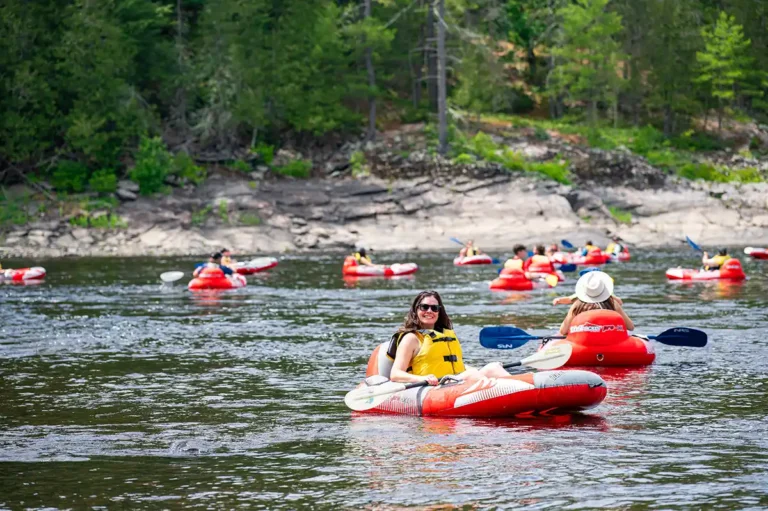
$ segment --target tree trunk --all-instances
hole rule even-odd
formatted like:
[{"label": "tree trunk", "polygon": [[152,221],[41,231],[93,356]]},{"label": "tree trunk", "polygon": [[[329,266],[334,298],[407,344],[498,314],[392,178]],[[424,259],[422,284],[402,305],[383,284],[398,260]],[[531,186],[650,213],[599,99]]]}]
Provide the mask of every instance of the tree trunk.
[{"label": "tree trunk", "polygon": [[436,108],[438,103],[437,70],[437,61],[435,52],[432,50],[435,39],[435,17],[431,0],[427,12],[427,17],[426,28],[427,30],[424,48],[427,65],[427,85],[429,102],[430,108]]},{"label": "tree trunk", "polygon": [[[177,32],[176,45],[178,70],[180,75],[186,74],[186,69],[184,55],[183,25],[182,6],[182,0],[177,0],[176,4],[177,14]],[[185,80],[181,80],[181,84],[177,87],[176,94],[176,105],[178,121],[178,127],[185,135],[188,130],[186,112],[187,108],[186,101],[186,96],[187,92],[184,86]]]},{"label": "tree trunk", "polygon": [[[418,62],[415,68],[413,87],[413,92],[412,96],[414,108],[418,108],[421,102],[422,88],[422,81],[423,59]],[[425,27],[421,26],[418,48],[422,48],[426,45],[425,36]]]},{"label": "tree trunk", "polygon": [[[369,92],[368,96],[369,110],[369,123],[368,127],[367,140],[372,141],[376,139],[376,96],[375,91],[376,85],[375,72],[372,59],[372,49],[370,46],[365,49],[365,57],[368,81]],[[371,0],[365,0],[365,7],[364,18],[367,19],[371,17]]]},{"label": "tree trunk", "polygon": [[537,71],[537,61],[533,46],[526,49],[526,59],[528,63],[529,67],[529,79],[531,84],[535,84],[535,82]]},{"label": "tree trunk", "polygon": [[439,132],[439,146],[438,150],[441,155],[445,155],[448,150],[447,119],[447,106],[446,102],[447,98],[446,70],[445,27],[445,11],[444,0],[438,0],[438,13],[439,17],[438,22],[437,52],[438,62],[438,110]]},{"label": "tree trunk", "polygon": [[671,137],[673,130],[673,111],[670,103],[666,102],[664,106],[664,129],[663,127],[665,137]]}]

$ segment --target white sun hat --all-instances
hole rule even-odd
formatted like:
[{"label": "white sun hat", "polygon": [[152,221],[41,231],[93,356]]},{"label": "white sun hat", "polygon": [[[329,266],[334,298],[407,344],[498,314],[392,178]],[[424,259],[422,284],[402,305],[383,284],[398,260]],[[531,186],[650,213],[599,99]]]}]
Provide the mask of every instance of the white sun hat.
[{"label": "white sun hat", "polygon": [[575,292],[578,299],[585,303],[597,303],[605,301],[612,295],[614,287],[613,281],[609,275],[601,271],[593,271],[583,275],[576,283]]}]

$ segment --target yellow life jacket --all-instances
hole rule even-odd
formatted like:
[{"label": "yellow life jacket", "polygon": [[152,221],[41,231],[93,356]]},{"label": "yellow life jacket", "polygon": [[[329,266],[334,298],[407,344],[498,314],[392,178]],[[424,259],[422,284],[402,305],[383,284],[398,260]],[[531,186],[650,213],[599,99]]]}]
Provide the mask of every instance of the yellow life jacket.
[{"label": "yellow life jacket", "polygon": [[[465,371],[461,346],[453,330],[446,329],[441,332],[433,330],[421,330],[413,332],[418,338],[421,347],[414,357],[407,372],[421,376],[432,374],[439,378],[448,375],[454,375]],[[401,340],[408,332],[393,335],[387,355],[394,359],[396,354],[396,350]]]},{"label": "yellow life jacket", "polygon": [[234,262],[230,256],[222,256],[221,263],[223,265],[228,267],[232,267],[234,266]]},{"label": "yellow life jacket", "polygon": [[624,247],[620,244],[613,242],[611,242],[606,248],[605,252],[611,254],[617,255],[623,251]]},{"label": "yellow life jacket", "polygon": [[613,254],[615,250],[617,244],[612,242],[606,248],[605,252]]},{"label": "yellow life jacket", "polygon": [[354,253],[355,260],[359,263],[372,263],[371,259],[367,256],[363,257],[359,252]]},{"label": "yellow life jacket", "polygon": [[589,252],[593,250],[597,249],[599,248],[593,245],[585,245],[584,250],[587,250],[585,251]]},{"label": "yellow life jacket", "polygon": [[480,252],[479,248],[474,246],[469,248],[468,248],[466,253],[466,257],[471,257],[479,254]]},{"label": "yellow life jacket", "polygon": [[505,262],[504,267],[505,269],[516,270],[514,269],[522,270],[524,261],[522,259],[514,258],[510,258]]},{"label": "yellow life jacket", "polygon": [[710,259],[711,263],[706,266],[706,269],[717,269],[721,267],[727,260],[732,257],[728,255],[716,255]]},{"label": "yellow life jacket", "polygon": [[536,254],[538,255],[533,255],[531,259],[532,260],[531,264],[534,265],[550,265],[550,258],[544,255],[540,255]]}]

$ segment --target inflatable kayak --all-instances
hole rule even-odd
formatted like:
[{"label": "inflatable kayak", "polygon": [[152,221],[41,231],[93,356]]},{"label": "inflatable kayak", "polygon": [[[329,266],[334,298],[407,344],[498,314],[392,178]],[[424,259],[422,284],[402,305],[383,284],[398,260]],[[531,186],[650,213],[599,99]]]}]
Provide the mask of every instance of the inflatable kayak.
[{"label": "inflatable kayak", "polygon": [[414,263],[393,264],[389,266],[381,265],[370,266],[366,265],[359,265],[357,261],[351,255],[345,259],[342,271],[343,275],[347,276],[370,277],[382,276],[387,277],[406,275],[415,273],[418,269],[418,265]]},{"label": "inflatable kayak", "polygon": [[188,285],[188,290],[223,290],[239,288],[246,286],[247,282],[244,276],[236,273],[228,276],[219,268],[204,268],[197,277],[192,279]]},{"label": "inflatable kayak", "polygon": [[4,279],[11,282],[21,282],[35,280],[41,280],[45,278],[46,274],[46,270],[42,267],[30,267],[32,268],[10,269],[4,271]]},{"label": "inflatable kayak", "polygon": [[666,277],[670,280],[690,280],[695,281],[718,280],[744,280],[746,277],[741,264],[737,259],[727,259],[719,270],[704,270],[677,268],[671,268],[666,271]]},{"label": "inflatable kayak", "polygon": [[625,249],[618,254],[615,254],[607,252],[604,253],[611,261],[626,262],[630,260],[631,256],[628,250]]},{"label": "inflatable kayak", "polygon": [[[544,289],[553,287],[545,279],[548,274],[543,273],[537,275],[537,278],[531,279],[526,278],[525,274],[522,270],[516,269],[505,269],[500,272],[499,277],[490,282],[489,288],[492,290],[515,291],[527,291],[537,289]],[[559,281],[564,281],[565,277],[559,269],[556,273],[549,273],[557,276]]]},{"label": "inflatable kayak", "polygon": [[655,359],[655,351],[651,342],[643,338],[630,335],[619,313],[611,310],[595,310],[581,313],[572,320],[569,333],[565,339],[556,339],[541,345],[552,346],[567,343],[572,345],[572,354],[565,366],[645,366],[651,364]]},{"label": "inflatable kayak", "polygon": [[[599,405],[607,395],[607,386],[599,376],[591,372],[575,370],[563,371],[558,370],[528,373],[501,378],[483,378],[477,381],[448,383],[443,385],[408,389],[394,394],[378,406],[363,413],[394,414],[424,416],[457,417],[527,417],[564,414],[586,410]],[[359,387],[379,384],[387,381],[393,361],[386,354],[389,342],[385,342],[375,349],[369,360],[366,377]]]},{"label": "inflatable kayak", "polygon": [[570,260],[572,264],[589,266],[606,264],[611,261],[611,256],[608,254],[603,252],[598,248],[592,250],[585,256],[573,254]]},{"label": "inflatable kayak", "polygon": [[485,254],[481,254],[479,255],[470,256],[464,257],[456,257],[453,262],[455,266],[474,265],[478,265],[493,264],[493,259],[489,256]]},{"label": "inflatable kayak", "polygon": [[768,248],[758,248],[748,247],[744,249],[744,253],[754,258],[764,260],[768,260]]},{"label": "inflatable kayak", "polygon": [[278,265],[278,260],[275,258],[265,257],[246,262],[239,262],[236,266],[236,273],[243,275],[249,275],[268,270]]}]

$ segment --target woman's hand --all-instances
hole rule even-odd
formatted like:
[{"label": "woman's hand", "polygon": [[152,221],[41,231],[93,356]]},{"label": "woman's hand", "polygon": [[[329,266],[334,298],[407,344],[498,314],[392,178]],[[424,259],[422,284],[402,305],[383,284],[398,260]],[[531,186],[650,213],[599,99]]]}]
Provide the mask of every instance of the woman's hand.
[{"label": "woman's hand", "polygon": [[423,381],[425,381],[431,386],[435,386],[439,384],[439,380],[438,379],[435,375],[431,374],[430,374],[423,377]]},{"label": "woman's hand", "polygon": [[565,296],[567,297],[558,297],[553,300],[553,306],[560,305],[567,305],[571,304],[571,300],[570,297]]}]

